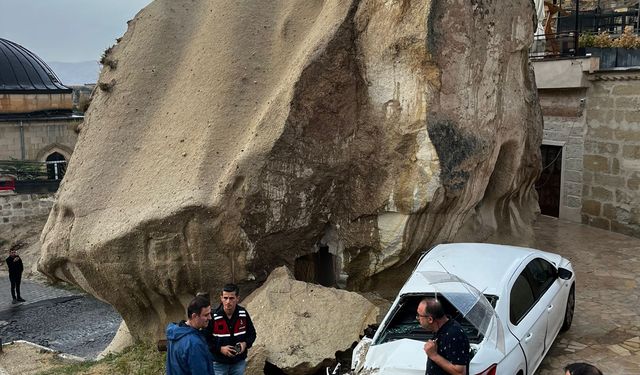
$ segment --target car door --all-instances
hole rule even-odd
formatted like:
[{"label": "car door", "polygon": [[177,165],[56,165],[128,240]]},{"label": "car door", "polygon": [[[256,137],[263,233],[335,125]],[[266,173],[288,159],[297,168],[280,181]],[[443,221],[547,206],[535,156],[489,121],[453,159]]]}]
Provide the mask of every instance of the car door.
[{"label": "car door", "polygon": [[550,347],[561,327],[563,322],[566,301],[562,301],[561,295],[562,285],[562,281],[557,276],[557,270],[554,265],[545,259],[541,258],[536,258],[527,265],[532,286],[534,290],[534,295],[539,302],[546,305],[548,317],[548,322],[547,333],[545,343],[546,348]]},{"label": "car door", "polygon": [[527,366],[527,374],[533,374],[535,370],[539,365],[545,352],[545,340],[548,320],[547,305],[542,301],[537,301],[530,279],[529,270],[525,267],[515,278],[511,280],[511,286],[509,296],[509,328],[512,334],[517,338],[526,358]]}]

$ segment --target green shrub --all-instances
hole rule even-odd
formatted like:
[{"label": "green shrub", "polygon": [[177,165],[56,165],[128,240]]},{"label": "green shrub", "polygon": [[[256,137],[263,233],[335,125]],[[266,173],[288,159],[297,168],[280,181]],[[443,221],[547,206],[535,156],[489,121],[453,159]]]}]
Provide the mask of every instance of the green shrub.
[{"label": "green shrub", "polygon": [[591,33],[581,33],[579,37],[579,47],[585,48],[586,47],[594,47],[595,41],[594,43],[595,35]]},{"label": "green shrub", "polygon": [[140,344],[129,348],[119,355],[113,356],[109,356],[104,360],[113,366],[115,373],[122,374],[157,375],[161,375],[165,374],[165,367],[166,353],[160,353],[155,345],[144,344]]},{"label": "green shrub", "polygon": [[85,374],[100,375],[123,375],[127,374],[146,375],[165,375],[165,367],[166,353],[162,353],[157,350],[156,346],[149,344],[139,344],[125,349],[121,354],[109,355],[100,361],[92,362],[87,362],[63,365],[39,373],[38,375],[81,375]]},{"label": "green shrub", "polygon": [[603,48],[616,47],[621,48],[636,49],[640,48],[640,36],[633,33],[633,26],[626,26],[623,34],[616,38],[612,38],[610,34],[606,32],[601,32],[596,34],[590,33],[582,33],[579,37],[579,47],[586,47]]},{"label": "green shrub", "polygon": [[626,26],[623,34],[619,37],[613,40],[612,44],[614,47],[634,49],[640,48],[640,36],[633,33],[633,26]]}]

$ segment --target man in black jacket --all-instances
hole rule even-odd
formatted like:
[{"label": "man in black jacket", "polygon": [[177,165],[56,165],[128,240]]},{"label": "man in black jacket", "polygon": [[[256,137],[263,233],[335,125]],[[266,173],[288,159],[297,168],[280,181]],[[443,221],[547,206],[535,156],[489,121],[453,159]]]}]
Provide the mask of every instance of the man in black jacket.
[{"label": "man in black jacket", "polygon": [[256,338],[256,332],[250,317],[245,308],[237,304],[239,297],[239,287],[234,284],[225,284],[221,294],[221,303],[212,315],[212,319],[205,331],[210,350],[214,358],[214,371],[216,375],[243,375],[246,367],[247,350],[252,346]]},{"label": "man in black jacket", "polygon": [[17,254],[16,249],[11,249],[9,257],[6,258],[6,262],[9,270],[9,276],[11,287],[12,303],[15,304],[19,302],[25,302],[25,300],[21,298],[20,288],[21,278],[23,270],[23,264],[21,258]]}]

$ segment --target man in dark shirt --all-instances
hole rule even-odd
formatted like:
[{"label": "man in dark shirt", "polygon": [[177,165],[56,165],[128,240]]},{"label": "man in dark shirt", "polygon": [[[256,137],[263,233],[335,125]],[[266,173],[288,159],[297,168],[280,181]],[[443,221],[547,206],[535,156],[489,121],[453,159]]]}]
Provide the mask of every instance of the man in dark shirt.
[{"label": "man in dark shirt", "polygon": [[19,302],[26,302],[21,296],[20,288],[22,272],[23,272],[23,264],[21,258],[17,254],[16,249],[11,249],[9,257],[6,258],[6,262],[9,270],[9,276],[11,287],[12,303],[15,304]]},{"label": "man in dark shirt", "polygon": [[449,319],[445,314],[441,304],[438,300],[431,298],[425,298],[419,304],[416,317],[422,327],[430,331],[435,332],[435,336],[433,340],[428,340],[424,346],[424,350],[428,358],[427,360],[426,375],[433,375],[448,374],[451,375],[464,375],[468,374],[468,367],[470,360],[470,345],[467,337],[459,323],[452,319]]}]

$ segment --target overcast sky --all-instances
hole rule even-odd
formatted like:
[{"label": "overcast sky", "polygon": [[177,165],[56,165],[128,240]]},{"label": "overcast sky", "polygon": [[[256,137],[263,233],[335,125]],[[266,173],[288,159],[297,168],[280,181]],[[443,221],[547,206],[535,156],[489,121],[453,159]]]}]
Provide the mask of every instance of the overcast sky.
[{"label": "overcast sky", "polygon": [[0,37],[17,43],[32,51],[47,62],[57,61],[64,62],[96,61],[107,47],[115,43],[115,39],[121,36],[127,29],[126,22],[134,17],[136,13],[153,0],[0,0]]}]

